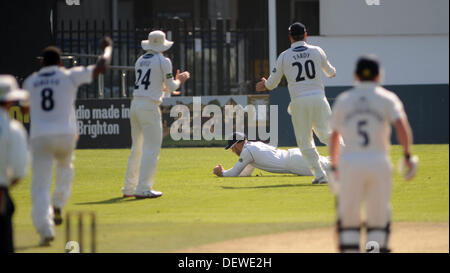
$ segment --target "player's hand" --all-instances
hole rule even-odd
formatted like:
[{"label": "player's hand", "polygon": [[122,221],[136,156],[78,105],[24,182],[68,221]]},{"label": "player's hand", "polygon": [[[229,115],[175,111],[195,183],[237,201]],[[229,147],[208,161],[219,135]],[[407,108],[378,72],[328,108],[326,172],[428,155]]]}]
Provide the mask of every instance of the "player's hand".
[{"label": "player's hand", "polygon": [[107,36],[106,36],[102,39],[101,44],[102,49],[104,49],[109,46],[112,46],[113,44],[113,42],[111,38]]},{"label": "player's hand", "polygon": [[417,170],[419,159],[417,156],[410,156],[409,158],[405,157],[399,161],[398,170],[403,176],[406,181],[410,181],[411,180],[415,177]]},{"label": "player's hand", "polygon": [[407,169],[407,172],[410,172],[412,170],[413,166],[412,162],[409,160],[405,158],[404,161],[404,163]]},{"label": "player's hand", "polygon": [[187,71],[183,71],[185,72],[180,73],[180,71],[178,68],[177,73],[175,79],[180,81],[181,85],[183,83],[190,78],[190,73]]},{"label": "player's hand", "polygon": [[169,91],[164,81],[162,84],[162,91],[165,92]]},{"label": "player's hand", "polygon": [[223,173],[224,169],[220,163],[219,165],[218,165],[214,168],[213,173],[218,176],[223,176]]},{"label": "player's hand", "polygon": [[171,94],[171,96],[180,96],[181,92],[179,91],[172,91]]},{"label": "player's hand", "polygon": [[265,86],[265,84],[267,80],[263,77],[262,76],[260,83],[259,81],[256,85],[256,91],[258,92],[262,92],[267,90]]}]

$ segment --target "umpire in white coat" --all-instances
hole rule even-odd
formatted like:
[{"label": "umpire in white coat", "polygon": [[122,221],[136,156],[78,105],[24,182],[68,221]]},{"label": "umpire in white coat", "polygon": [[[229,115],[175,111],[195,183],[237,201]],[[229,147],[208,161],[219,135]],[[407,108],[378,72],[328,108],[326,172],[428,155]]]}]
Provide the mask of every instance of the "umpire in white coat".
[{"label": "umpire in white coat", "polygon": [[147,51],[144,55],[140,56],[135,65],[136,79],[135,88],[131,104],[130,115],[132,145],[125,178],[125,184],[122,189],[124,197],[149,198],[154,198],[162,196],[162,192],[156,191],[152,189],[162,142],[162,127],[161,114],[159,106],[161,104],[164,91],[174,91],[191,76],[187,71],[181,73],[178,69],[174,80],[172,72],[172,64],[169,58],[164,57],[162,53],[167,50],[173,45],[173,41],[168,41],[164,32],[157,30],[150,33],[147,40],[143,40],[141,44],[143,49]]},{"label": "umpire in white coat", "polygon": [[9,194],[9,188],[18,183],[20,179],[26,175],[26,170],[28,159],[26,132],[22,125],[17,121],[11,119],[8,113],[8,109],[17,101],[27,100],[29,94],[19,89],[15,77],[8,75],[0,75],[0,253],[14,252],[12,223],[11,219],[14,212],[14,205]]}]

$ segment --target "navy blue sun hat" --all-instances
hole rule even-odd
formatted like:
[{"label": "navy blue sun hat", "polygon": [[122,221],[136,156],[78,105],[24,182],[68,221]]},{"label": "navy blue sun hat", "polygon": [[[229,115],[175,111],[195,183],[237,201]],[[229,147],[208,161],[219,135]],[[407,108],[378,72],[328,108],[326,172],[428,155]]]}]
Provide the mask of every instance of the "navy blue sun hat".
[{"label": "navy blue sun hat", "polygon": [[232,138],[233,139],[228,140],[228,143],[226,147],[225,148],[226,150],[231,148],[236,144],[240,142],[245,141],[247,138],[245,134],[240,132],[234,132]]}]

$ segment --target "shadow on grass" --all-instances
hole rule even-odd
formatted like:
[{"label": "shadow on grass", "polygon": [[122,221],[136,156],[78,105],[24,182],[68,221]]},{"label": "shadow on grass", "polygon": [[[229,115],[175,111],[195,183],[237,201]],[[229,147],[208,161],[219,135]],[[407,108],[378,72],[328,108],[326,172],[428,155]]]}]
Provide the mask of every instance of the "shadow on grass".
[{"label": "shadow on grass", "polygon": [[320,184],[316,185],[310,184],[284,184],[280,185],[273,185],[255,186],[244,186],[240,187],[228,186],[222,186],[223,189],[233,189],[231,190],[238,189],[257,189],[274,188],[293,187],[314,187],[327,186],[327,184]]},{"label": "shadow on grass", "polygon": [[115,197],[117,198],[106,199],[108,200],[97,201],[89,202],[77,203],[74,205],[88,205],[105,204],[112,204],[124,201],[127,199],[130,199],[127,197]]},{"label": "shadow on grass", "polygon": [[144,200],[149,199],[158,199],[156,198],[145,198],[139,199],[132,197],[115,197],[117,198],[113,198],[105,200],[99,201],[87,202],[79,203],[75,203],[75,205],[92,205],[111,204],[123,202],[128,202]]}]

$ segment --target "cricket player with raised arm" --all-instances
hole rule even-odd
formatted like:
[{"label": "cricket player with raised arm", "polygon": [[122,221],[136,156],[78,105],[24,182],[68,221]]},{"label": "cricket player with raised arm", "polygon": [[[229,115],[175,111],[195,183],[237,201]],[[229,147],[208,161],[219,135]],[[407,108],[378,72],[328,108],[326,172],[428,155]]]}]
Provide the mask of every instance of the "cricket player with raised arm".
[{"label": "cricket player with raised arm", "polygon": [[16,185],[26,174],[28,160],[27,139],[27,134],[22,124],[15,120],[11,120],[8,109],[17,102],[26,102],[28,98],[28,93],[23,90],[19,89],[16,79],[10,75],[0,75],[0,253],[9,253],[14,252],[13,235],[12,218],[14,211],[14,205],[11,199],[9,192],[10,187]]},{"label": "cricket player with raised arm", "polygon": [[[251,176],[255,168],[267,171],[267,172],[278,173],[295,174],[301,176],[309,176],[313,175],[311,171],[298,148],[286,150],[282,150],[261,142],[249,142],[244,134],[239,132],[235,132],[225,148],[226,150],[231,149],[239,158],[238,162],[230,170],[225,170],[222,165],[218,165],[213,169],[213,173],[218,176],[228,177],[247,176]],[[320,157],[320,164],[322,164],[324,168],[329,168],[329,160],[325,157]]]},{"label": "cricket player with raised arm", "polygon": [[[32,204],[32,218],[34,226],[41,237],[40,246],[48,246],[55,236],[54,226],[62,223],[61,211],[69,199],[74,172],[73,166],[74,152],[78,138],[78,134],[74,104],[79,85],[91,83],[100,73],[104,73],[111,61],[112,47],[112,40],[106,37],[101,41],[104,52],[95,65],[86,66],[78,66],[68,69],[62,67],[61,52],[58,48],[52,46],[45,48],[42,54],[41,69],[28,77],[24,83],[24,88],[30,93],[30,140],[32,159],[32,180],[31,184]],[[56,185],[50,203],[50,191],[52,183],[52,170],[54,159],[56,163]]]},{"label": "cricket player with raised arm", "polygon": [[288,110],[291,116],[297,143],[306,162],[313,171],[315,178],[312,184],[320,184],[327,183],[327,179],[326,174],[320,163],[320,158],[314,142],[313,133],[313,129],[321,142],[328,145],[331,133],[329,122],[331,111],[329,104],[325,96],[324,86],[322,80],[321,71],[323,71],[327,77],[335,77],[336,73],[336,69],[330,64],[325,53],[320,47],[311,45],[306,43],[307,32],[304,25],[298,22],[293,24],[289,28],[289,38],[291,43],[291,47],[280,54],[272,71],[270,76],[267,80],[263,77],[256,85],[256,91],[271,90],[278,86],[283,76],[285,76],[287,81],[291,100]]},{"label": "cricket player with raised arm", "polygon": [[162,127],[161,112],[159,106],[162,102],[163,92],[171,92],[177,90],[183,82],[189,79],[190,73],[187,71],[181,73],[178,69],[174,80],[172,69],[172,64],[170,59],[163,56],[163,52],[167,50],[173,45],[173,41],[168,41],[164,32],[157,30],[149,33],[148,40],[143,40],[140,45],[147,52],[138,58],[135,65],[136,79],[134,92],[130,110],[130,117],[132,144],[131,151],[129,157],[124,186],[122,190],[124,197],[148,198],[156,198],[162,196],[162,192],[153,190],[154,179],[156,172],[162,141]]},{"label": "cricket player with raised arm", "polygon": [[[355,72],[356,84],[353,88],[340,94],[333,106],[333,112],[331,120],[332,133],[330,149],[333,176],[337,194],[337,226],[339,250],[343,252],[358,252],[360,248],[360,239],[361,221],[360,216],[362,203],[365,203],[367,228],[367,234],[366,251],[389,252],[388,242],[390,229],[390,203],[392,180],[392,170],[389,153],[390,147],[391,123],[395,128],[398,140],[404,151],[404,163],[407,168],[405,179],[412,179],[416,171],[417,165],[417,156],[411,157],[411,151],[412,135],[410,126],[401,101],[393,92],[387,90],[379,85],[380,71],[378,62],[374,56],[363,56],[358,60]],[[339,145],[340,134],[346,143],[345,148]]]}]

